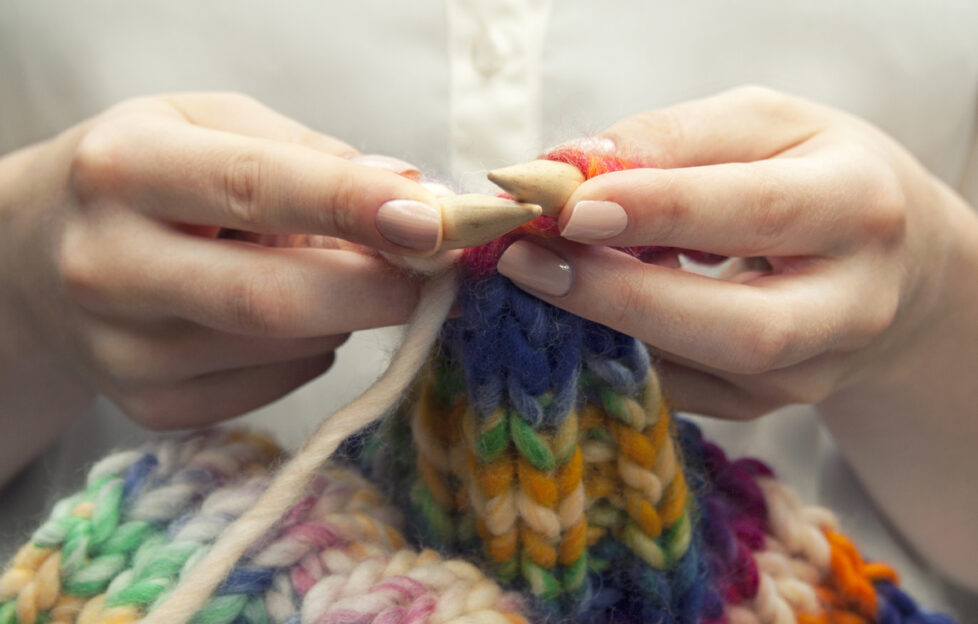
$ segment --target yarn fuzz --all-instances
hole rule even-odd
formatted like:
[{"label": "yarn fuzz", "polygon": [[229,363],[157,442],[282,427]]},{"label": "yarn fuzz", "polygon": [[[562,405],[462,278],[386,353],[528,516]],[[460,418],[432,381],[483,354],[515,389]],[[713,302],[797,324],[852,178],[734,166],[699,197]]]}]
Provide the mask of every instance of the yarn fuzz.
[{"label": "yarn fuzz", "polygon": [[[555,221],[544,216],[515,232],[465,253],[461,262],[460,316],[445,323],[439,344],[402,405],[381,424],[348,440],[341,455],[315,473],[295,502],[239,561],[191,621],[195,624],[504,624],[571,622],[593,624],[952,624],[949,617],[923,612],[901,588],[891,567],[863,558],[828,510],[803,505],[763,462],[750,458],[732,459],[669,408],[644,346],[632,338],[539,301],[497,274],[494,265],[507,245],[520,237],[555,235]],[[150,613],[176,589],[234,520],[246,513],[267,488],[282,453],[269,438],[243,430],[217,429],[164,439],[107,457],[90,470],[84,489],[60,501],[0,577],[0,624],[130,624]],[[636,164],[563,149],[549,157],[576,165],[588,177]],[[622,250],[644,260],[677,250],[630,247]],[[706,262],[716,258],[680,249]]]}]

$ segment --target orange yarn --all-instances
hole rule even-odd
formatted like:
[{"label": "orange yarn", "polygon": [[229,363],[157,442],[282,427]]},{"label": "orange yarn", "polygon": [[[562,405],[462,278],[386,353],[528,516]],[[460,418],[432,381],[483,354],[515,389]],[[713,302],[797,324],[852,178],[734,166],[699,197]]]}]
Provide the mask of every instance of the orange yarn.
[{"label": "orange yarn", "polygon": [[876,591],[871,582],[879,580],[898,582],[896,572],[887,565],[876,562],[866,563],[848,538],[837,532],[825,529],[823,532],[831,548],[829,572],[816,589],[816,594],[821,605],[826,610],[820,613],[807,613],[798,615],[799,624],[871,624],[875,621],[877,613]]}]

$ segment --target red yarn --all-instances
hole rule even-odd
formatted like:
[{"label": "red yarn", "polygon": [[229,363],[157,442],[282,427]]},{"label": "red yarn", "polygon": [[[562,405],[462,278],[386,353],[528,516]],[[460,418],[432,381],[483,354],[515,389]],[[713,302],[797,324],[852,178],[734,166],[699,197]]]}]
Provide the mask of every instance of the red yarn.
[{"label": "red yarn", "polygon": [[[508,246],[517,240],[529,236],[536,236],[542,238],[551,238],[559,236],[557,219],[549,216],[541,216],[488,243],[464,250],[460,262],[467,267],[473,277],[478,279],[485,277],[495,271],[499,258]],[[556,148],[544,155],[545,159],[569,164],[578,168],[587,179],[611,172],[637,168],[645,166],[616,155],[590,153],[571,147]],[[631,246],[614,248],[645,262],[653,262],[668,254],[678,252],[697,262],[707,264],[714,264],[724,261],[726,257],[706,252],[662,246]],[[512,198],[504,193],[503,197]]]},{"label": "red yarn", "polygon": [[587,179],[611,172],[637,168],[644,166],[615,155],[600,155],[587,153],[579,149],[567,147],[553,149],[543,157],[548,160],[566,163],[577,167]]}]

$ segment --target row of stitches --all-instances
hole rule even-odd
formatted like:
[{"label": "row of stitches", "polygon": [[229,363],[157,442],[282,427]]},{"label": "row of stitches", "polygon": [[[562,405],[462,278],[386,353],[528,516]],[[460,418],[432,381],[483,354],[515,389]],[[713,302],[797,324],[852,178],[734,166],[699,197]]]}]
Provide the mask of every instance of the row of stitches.
[{"label": "row of stitches", "polygon": [[165,439],[134,450],[110,455],[92,467],[87,476],[86,489],[57,503],[50,517],[18,553],[0,581],[0,622],[31,624],[38,621],[70,622],[126,567],[144,544],[159,539],[167,524],[184,513],[210,491],[245,471],[262,470],[280,453],[278,447],[265,437],[238,431],[211,430],[205,433]]},{"label": "row of stitches", "polygon": [[[705,442],[710,458],[713,492],[703,500],[707,518],[707,537],[712,540],[712,555],[718,556],[725,552],[732,554],[723,573],[714,575],[724,591],[727,603],[726,616],[730,624],[856,624],[918,622],[947,623],[951,620],[942,615],[923,613],[911,599],[898,588],[895,572],[885,564],[865,561],[851,541],[839,532],[836,517],[828,510],[818,506],[805,506],[790,488],[775,479],[768,468],[756,460],[744,458],[729,462],[715,445]],[[718,522],[736,534],[734,538],[719,538]],[[745,545],[752,550],[749,557],[744,556]]]}]

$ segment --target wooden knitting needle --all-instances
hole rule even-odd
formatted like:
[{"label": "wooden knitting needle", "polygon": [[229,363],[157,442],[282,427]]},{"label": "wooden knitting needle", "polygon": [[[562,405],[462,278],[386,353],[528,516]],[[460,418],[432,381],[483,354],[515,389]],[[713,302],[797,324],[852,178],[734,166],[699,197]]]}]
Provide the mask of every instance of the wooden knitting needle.
[{"label": "wooden knitting needle", "polygon": [[439,200],[442,216],[442,239],[439,249],[457,249],[484,244],[541,215],[542,211],[541,206],[482,194],[444,195]]},{"label": "wooden knitting needle", "polygon": [[572,194],[586,179],[577,167],[566,163],[546,160],[536,160],[495,170],[488,172],[488,178],[518,201],[536,204],[542,208],[543,214],[556,217]]}]

